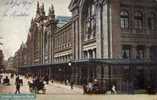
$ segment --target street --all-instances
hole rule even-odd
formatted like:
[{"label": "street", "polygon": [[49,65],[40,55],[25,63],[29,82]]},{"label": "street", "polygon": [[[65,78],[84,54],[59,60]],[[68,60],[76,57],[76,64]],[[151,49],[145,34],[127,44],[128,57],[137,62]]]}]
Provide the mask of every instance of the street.
[{"label": "street", "polygon": [[[62,84],[57,82],[53,82],[52,84],[50,81],[48,85],[45,85],[46,90],[46,94],[51,95],[51,94],[54,95],[59,94],[66,95],[71,94],[69,95],[74,94],[83,94],[82,88],[80,87],[76,87],[75,85],[74,89],[71,89],[69,85]],[[0,93],[14,93],[16,88],[15,85],[15,77],[12,79],[10,79],[10,84],[12,85],[8,86],[0,85]],[[21,93],[30,93],[28,83],[28,81],[31,81],[31,79],[27,79],[21,76],[20,78],[23,79],[23,83],[24,83],[22,87],[21,85]],[[2,76],[4,77],[2,78],[5,78],[7,76],[11,76],[6,74]]]},{"label": "street", "polygon": [[[50,81],[49,85],[44,86],[46,87],[46,94],[37,94],[37,99],[35,100],[52,100],[53,97],[53,100],[88,100],[86,99],[93,100],[121,100],[125,99],[130,100],[157,100],[157,96],[155,95],[83,95],[83,91],[82,91],[81,87],[75,86],[73,90],[72,90],[68,84],[66,87],[66,85],[56,82],[51,83]],[[12,80],[11,78],[10,81],[11,85],[9,86],[0,85],[0,92],[1,94],[5,93],[9,94],[8,93],[14,94],[15,92],[15,76]],[[27,79],[21,76],[20,78],[22,78],[24,82],[23,86],[21,86],[21,93],[24,94],[30,93],[29,88],[27,84],[27,82],[31,80],[32,79]],[[4,76],[3,74],[3,78],[7,76],[10,76],[6,74]]]}]

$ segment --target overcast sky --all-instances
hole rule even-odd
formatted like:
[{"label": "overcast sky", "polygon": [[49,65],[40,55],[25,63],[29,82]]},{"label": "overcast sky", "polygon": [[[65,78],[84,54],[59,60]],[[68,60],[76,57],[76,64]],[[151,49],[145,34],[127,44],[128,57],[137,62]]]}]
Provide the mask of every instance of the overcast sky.
[{"label": "overcast sky", "polygon": [[[36,9],[36,6],[37,0],[0,0],[0,37],[4,38],[0,40],[0,42],[3,42],[3,46],[0,47],[1,48],[4,50],[5,58],[6,59],[9,57],[14,55],[15,51],[17,51],[20,46],[21,43],[26,41],[28,32],[30,25],[31,18],[34,17]],[[45,10],[48,11],[48,7],[52,4],[54,5],[55,13],[57,15],[66,16],[70,16],[71,14],[68,9],[68,6],[71,0],[39,0],[37,1],[44,2],[45,6]]]}]

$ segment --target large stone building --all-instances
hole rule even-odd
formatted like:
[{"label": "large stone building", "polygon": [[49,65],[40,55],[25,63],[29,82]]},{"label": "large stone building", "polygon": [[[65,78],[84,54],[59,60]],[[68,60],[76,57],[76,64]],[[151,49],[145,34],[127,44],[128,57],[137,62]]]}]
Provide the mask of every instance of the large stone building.
[{"label": "large stone building", "polygon": [[155,0],[142,0],[138,1],[128,0],[78,0],[72,0],[72,1],[69,7],[72,12],[73,26],[74,39],[75,43],[74,58],[77,59],[89,57],[95,58],[124,58],[151,59],[155,59],[155,55],[157,54],[156,47],[157,38],[156,37],[156,4],[157,4]]},{"label": "large stone building", "polygon": [[[28,69],[34,68],[38,69],[40,73],[44,72],[44,68],[46,73],[50,74],[49,76],[55,79],[61,79],[57,76],[63,76],[63,79],[68,79],[73,81],[78,84],[82,84],[95,79],[102,80],[103,83],[109,80],[110,85],[112,80],[117,84],[121,83],[125,80],[132,81],[139,88],[145,87],[141,85],[145,80],[149,81],[157,78],[151,75],[155,76],[156,63],[153,62],[157,59],[157,25],[156,27],[157,19],[157,2],[154,0],[71,0],[69,8],[72,13],[72,17],[70,21],[66,24],[61,27],[57,27],[57,20],[56,20],[53,6],[50,7],[48,15],[45,16],[44,5],[40,6],[37,3],[37,9],[35,18],[32,19],[31,23],[30,32],[26,43],[28,52],[26,53],[27,57],[31,59],[31,60],[27,62],[23,68]],[[69,72],[67,76],[65,75]],[[128,77],[125,79],[126,75]]]}]

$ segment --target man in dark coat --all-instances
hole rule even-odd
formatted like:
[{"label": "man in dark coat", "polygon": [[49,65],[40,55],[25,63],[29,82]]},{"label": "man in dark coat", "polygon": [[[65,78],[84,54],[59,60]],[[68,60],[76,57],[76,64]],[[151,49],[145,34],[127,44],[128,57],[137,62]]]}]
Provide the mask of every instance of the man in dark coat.
[{"label": "man in dark coat", "polygon": [[19,76],[17,76],[15,81],[17,82],[15,82],[16,88],[15,94],[20,93],[20,81]]}]

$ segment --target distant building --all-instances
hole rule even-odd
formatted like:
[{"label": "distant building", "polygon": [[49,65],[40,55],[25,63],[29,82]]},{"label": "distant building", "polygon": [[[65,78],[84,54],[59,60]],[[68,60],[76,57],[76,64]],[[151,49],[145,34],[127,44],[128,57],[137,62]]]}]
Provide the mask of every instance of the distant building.
[{"label": "distant building", "polygon": [[9,57],[6,63],[7,63],[5,69],[5,70],[12,71],[16,71],[15,60],[15,58],[13,57]]}]

